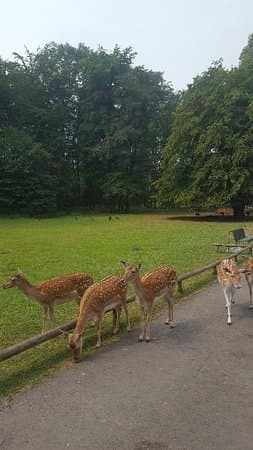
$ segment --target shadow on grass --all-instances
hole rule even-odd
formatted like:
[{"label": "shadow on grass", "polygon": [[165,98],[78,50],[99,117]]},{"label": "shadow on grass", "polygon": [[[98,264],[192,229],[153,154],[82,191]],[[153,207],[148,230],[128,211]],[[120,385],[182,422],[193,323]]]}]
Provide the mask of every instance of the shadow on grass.
[{"label": "shadow on grass", "polygon": [[203,222],[212,222],[221,223],[240,222],[238,223],[245,222],[253,222],[253,216],[246,216],[239,218],[231,216],[213,215],[209,214],[205,215],[206,214],[200,215],[202,214],[198,215],[180,215],[170,216],[166,217],[166,220],[173,221],[178,221],[178,220],[182,221]]}]

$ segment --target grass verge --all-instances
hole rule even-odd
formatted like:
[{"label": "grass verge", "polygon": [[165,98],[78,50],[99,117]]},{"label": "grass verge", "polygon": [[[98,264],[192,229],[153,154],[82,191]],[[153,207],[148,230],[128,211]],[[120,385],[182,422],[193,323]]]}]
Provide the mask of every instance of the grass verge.
[{"label": "grass verge", "polygon": [[[84,271],[91,274],[95,281],[113,273],[124,273],[119,261],[122,259],[132,263],[142,262],[142,273],[163,265],[171,265],[180,274],[193,270],[219,258],[211,243],[218,242],[228,243],[230,230],[244,225],[237,222],[223,223],[172,220],[168,220],[168,215],[136,215],[120,216],[109,221],[106,215],[91,215],[79,216],[77,221],[73,216],[40,220],[24,218],[9,219],[5,218],[0,219],[1,240],[0,245],[0,284],[19,267],[33,284],[45,279],[63,274]],[[0,396],[6,396],[14,393],[23,388],[35,385],[46,375],[52,375],[58,369],[71,361],[72,356],[66,345],[66,341],[63,337],[51,341],[12,358],[0,364]],[[37,303],[28,299],[16,289],[0,292],[0,349],[4,348],[40,332],[41,328],[41,309]],[[204,286],[213,279],[211,272],[207,272],[184,283],[184,295],[188,295]],[[76,316],[76,304],[72,302],[55,308],[55,325],[63,323]],[[93,351],[96,338],[94,329],[89,329],[85,342],[83,356]],[[103,326],[103,344],[111,341],[111,318],[106,316]],[[132,303],[129,308],[132,325],[136,327],[139,321],[138,306]],[[122,313],[121,328],[125,332],[124,316]],[[253,234],[249,224],[246,230],[248,234]]]}]

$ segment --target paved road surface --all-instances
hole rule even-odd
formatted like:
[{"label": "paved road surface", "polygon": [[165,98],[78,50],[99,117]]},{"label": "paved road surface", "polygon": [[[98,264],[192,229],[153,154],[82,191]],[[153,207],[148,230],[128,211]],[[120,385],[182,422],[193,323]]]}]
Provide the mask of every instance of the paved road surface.
[{"label": "paved road surface", "polygon": [[238,303],[233,307],[233,323],[231,327],[226,326],[224,302],[219,286],[214,285],[176,306],[176,328],[171,330],[163,324],[165,313],[153,323],[152,331],[155,338],[150,344],[137,342],[138,332],[133,332],[118,342],[63,371],[52,380],[47,380],[35,389],[19,395],[0,414],[0,450],[7,450],[82,450],[168,450],[253,450],[253,312],[247,309],[248,293],[245,286],[240,290]]}]

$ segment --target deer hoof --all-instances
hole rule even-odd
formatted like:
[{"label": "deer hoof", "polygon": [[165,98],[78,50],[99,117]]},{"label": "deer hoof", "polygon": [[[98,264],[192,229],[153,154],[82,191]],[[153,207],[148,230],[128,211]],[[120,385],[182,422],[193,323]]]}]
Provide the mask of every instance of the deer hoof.
[{"label": "deer hoof", "polygon": [[99,343],[98,342],[95,346],[96,349],[101,347],[101,344]]},{"label": "deer hoof", "polygon": [[232,324],[231,320],[230,322],[227,322],[227,325],[232,325]]},{"label": "deer hoof", "polygon": [[139,342],[143,342],[143,337],[141,336],[139,336],[138,340]]},{"label": "deer hoof", "polygon": [[175,322],[171,322],[169,323],[170,327],[171,328],[175,328]]},{"label": "deer hoof", "polygon": [[164,323],[166,325],[170,325],[170,323],[167,319]]},{"label": "deer hoof", "polygon": [[251,304],[247,307],[250,309],[252,309],[253,307],[253,305]]},{"label": "deer hoof", "polygon": [[131,332],[132,331],[132,327],[128,326],[127,328],[127,332]]},{"label": "deer hoof", "polygon": [[145,341],[148,343],[150,342],[150,337],[146,337]]}]

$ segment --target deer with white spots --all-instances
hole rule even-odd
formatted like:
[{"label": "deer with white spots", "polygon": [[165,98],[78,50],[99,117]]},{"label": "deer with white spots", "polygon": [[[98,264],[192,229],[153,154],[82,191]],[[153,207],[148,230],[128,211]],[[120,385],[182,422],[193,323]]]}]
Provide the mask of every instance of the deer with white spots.
[{"label": "deer with white spots", "polygon": [[93,284],[93,280],[87,273],[78,273],[66,275],[44,281],[36,285],[32,285],[27,279],[21,271],[17,271],[14,275],[7,280],[1,287],[3,289],[7,289],[15,287],[25,294],[29,298],[37,301],[41,306],[44,313],[42,331],[44,331],[46,321],[49,315],[51,324],[53,319],[55,305],[64,303],[73,300],[79,305],[83,294],[87,288]]},{"label": "deer with white spots", "polygon": [[253,277],[253,257],[250,257],[244,266],[245,267],[241,269],[240,272],[245,274],[245,278],[247,282],[248,285],[250,298],[249,309],[252,309],[253,307],[252,295]]},{"label": "deer with white spots", "polygon": [[241,274],[239,269],[235,261],[231,259],[224,259],[219,265],[217,269],[217,277],[220,284],[222,286],[225,298],[227,311],[227,324],[230,325],[232,324],[231,313],[231,306],[234,302],[235,293],[237,289],[241,288]]},{"label": "deer with white spots", "polygon": [[[150,340],[150,325],[155,299],[164,296],[168,306],[167,318],[165,324],[170,326],[172,328],[175,326],[174,321],[174,304],[173,295],[177,285],[177,275],[175,270],[169,267],[161,267],[140,277],[140,272],[141,264],[135,265],[130,265],[123,261],[121,261],[125,268],[125,276],[132,282],[134,289],[141,311],[141,332],[139,336],[139,341],[143,341],[145,339],[148,343]],[[149,310],[145,316],[145,307]]]},{"label": "deer with white spots", "polygon": [[126,299],[127,293],[127,277],[112,275],[92,285],[84,294],[81,301],[78,319],[74,331],[68,337],[69,346],[72,350],[74,354],[74,361],[79,362],[80,361],[83,342],[83,337],[89,321],[95,317],[97,317],[97,339],[96,348],[101,347],[101,330],[104,313],[109,310],[113,309],[113,333],[115,334],[119,329],[119,317],[121,306],[124,308],[127,324],[127,330],[130,331],[131,329],[128,316],[128,312]]}]

